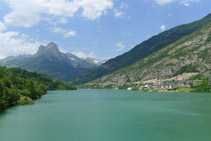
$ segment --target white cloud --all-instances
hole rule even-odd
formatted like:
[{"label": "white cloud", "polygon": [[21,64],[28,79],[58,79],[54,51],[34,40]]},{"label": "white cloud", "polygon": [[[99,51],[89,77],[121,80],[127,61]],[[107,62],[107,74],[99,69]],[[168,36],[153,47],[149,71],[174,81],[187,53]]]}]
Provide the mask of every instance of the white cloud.
[{"label": "white cloud", "polygon": [[68,20],[65,18],[63,17],[59,19],[58,23],[64,24],[68,23]]},{"label": "white cloud", "polygon": [[166,30],[166,26],[164,25],[163,25],[160,27],[161,31],[165,31]]},{"label": "white cloud", "polygon": [[173,2],[177,1],[181,3],[180,4],[184,5],[185,6],[190,6],[190,3],[193,2],[199,2],[202,0],[154,0],[155,2],[161,5],[167,4]]},{"label": "white cloud", "polygon": [[63,34],[64,38],[73,37],[77,35],[77,32],[75,31],[65,29],[57,27],[53,28],[50,30],[55,33],[58,33]]},{"label": "white cloud", "polygon": [[[98,18],[104,14],[106,14],[107,9],[111,9],[113,8],[113,4],[112,0],[71,0],[73,1],[65,0],[5,0],[3,1],[7,2],[12,10],[13,11],[4,17],[5,21],[8,25],[16,26],[29,27],[34,25],[40,22],[43,18],[42,19],[42,14],[49,14],[54,16],[69,17],[73,17],[75,13],[82,9],[82,11],[81,16],[86,18],[90,20],[94,20]],[[66,22],[65,20],[62,22]]]},{"label": "white cloud", "polygon": [[69,31],[65,33],[64,36],[65,38],[72,37],[76,36],[76,32],[74,31]]},{"label": "white cloud", "polygon": [[12,55],[27,54],[34,54],[37,50],[40,44],[41,43],[35,42],[36,43],[27,42],[27,35],[23,34],[20,34],[19,32],[7,32],[3,33],[0,33],[0,58],[2,58],[6,56]]},{"label": "white cloud", "polygon": [[114,11],[115,17],[122,17],[125,13],[120,10],[115,9]]},{"label": "white cloud", "polygon": [[128,8],[129,6],[127,3],[123,2],[121,2],[120,5],[120,9]]},{"label": "white cloud", "polygon": [[0,59],[2,59],[6,58],[6,56],[0,54]]},{"label": "white cloud", "polygon": [[67,31],[63,29],[58,27],[54,27],[56,28],[51,28],[51,31],[55,33],[63,33]]},{"label": "white cloud", "polygon": [[122,35],[133,36],[133,34],[129,32],[126,32],[122,31],[121,33]]},{"label": "white cloud", "polygon": [[0,32],[6,30],[7,27],[6,26],[4,23],[0,22]]},{"label": "white cloud", "polygon": [[8,25],[16,26],[19,27],[19,26],[24,27],[30,27],[40,22],[41,18],[39,15],[30,13],[16,12],[12,12],[14,13],[11,13],[5,16],[4,19],[5,23]]},{"label": "white cloud", "polygon": [[200,2],[200,0],[181,0],[181,2],[179,2],[185,6],[189,7],[191,2]]},{"label": "white cloud", "polygon": [[99,17],[103,14],[106,14],[106,9],[111,9],[113,6],[113,2],[110,0],[73,0],[76,1],[81,8],[83,8],[82,16],[87,18],[93,20]]},{"label": "white cloud", "polygon": [[176,1],[177,0],[154,0],[155,2],[161,5],[169,3]]},{"label": "white cloud", "polygon": [[79,52],[81,51],[77,52],[72,52],[73,54],[80,58],[85,58],[83,59],[88,58],[94,58],[95,56],[93,52],[92,52],[88,54],[87,54],[83,52]]},{"label": "white cloud", "polygon": [[124,18],[124,14],[126,13],[123,12],[123,8],[124,9],[129,7],[127,3],[123,2],[121,2],[119,6],[119,7],[114,9],[114,13],[115,17]]},{"label": "white cloud", "polygon": [[116,43],[116,47],[118,47],[113,51],[120,51],[124,50],[126,46],[121,42],[117,42],[119,43]]}]

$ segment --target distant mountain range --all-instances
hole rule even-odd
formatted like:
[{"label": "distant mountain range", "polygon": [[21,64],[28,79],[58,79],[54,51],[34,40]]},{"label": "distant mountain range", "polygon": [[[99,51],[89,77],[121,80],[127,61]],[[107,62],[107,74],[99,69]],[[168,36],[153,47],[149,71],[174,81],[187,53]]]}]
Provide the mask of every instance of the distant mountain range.
[{"label": "distant mountain range", "polygon": [[182,25],[176,27],[161,33],[136,46],[128,52],[107,61],[108,62],[103,63],[92,58],[82,59],[70,53],[64,53],[60,52],[57,45],[52,42],[45,46],[41,46],[35,55],[22,55],[15,57],[8,57],[0,61],[0,66],[17,67],[31,71],[47,74],[55,78],[69,82],[70,81],[77,85],[81,84],[85,84],[91,87],[95,87],[98,85],[105,88],[111,85],[123,85],[127,83],[133,83],[142,81],[146,81],[154,79],[166,79],[186,73],[191,73],[207,75],[211,73],[211,48],[211,13],[202,19],[188,24]]},{"label": "distant mountain range", "polygon": [[13,56],[8,57],[4,59],[0,60],[0,65],[2,66],[13,67],[17,67],[28,70],[29,71],[33,71],[41,73],[47,74],[52,77],[55,78],[65,81],[69,82],[69,81],[73,80],[81,74],[99,66],[102,62],[99,61],[92,58],[85,58],[87,59],[80,58],[70,53],[63,53],[59,51],[58,47],[55,43],[51,42],[46,46],[41,45],[38,50],[36,54],[32,55],[20,55],[15,57]]},{"label": "distant mountain range", "polygon": [[[190,70],[195,71],[195,67],[197,66],[196,70],[200,72],[205,72],[205,70],[209,69],[210,64],[198,60],[203,59],[199,54],[202,53],[210,60],[209,56],[210,48],[206,46],[206,51],[197,51],[196,49],[203,49],[203,42],[198,41],[198,48],[195,48],[196,45],[193,45],[190,49],[189,42],[194,38],[200,37],[191,37],[201,31],[202,27],[206,26],[207,30],[209,29],[209,24],[211,21],[211,14],[210,14],[200,20],[196,21],[189,24],[181,25],[161,33],[136,46],[132,50],[114,58],[109,60],[105,63],[90,71],[81,75],[81,76],[74,81],[75,84],[84,84],[88,82],[93,82],[93,84],[104,83],[104,84],[116,83],[123,83],[135,81],[139,81],[153,78],[158,77],[165,77],[169,76],[174,75],[175,71],[183,71],[184,67],[188,67]],[[207,32],[205,33],[201,32],[204,34],[198,34],[205,37],[200,40],[204,41],[206,37],[210,38],[210,32],[207,36]],[[185,62],[181,58],[177,59],[180,55],[184,58],[189,57],[195,60],[185,60],[190,62]],[[179,51],[177,48],[184,43],[184,45]],[[196,51],[197,59],[192,54]],[[208,54],[205,52],[209,50]],[[207,64],[208,67],[204,68]],[[178,50],[176,52],[172,50]],[[172,62],[170,63],[164,61],[166,61]],[[169,68],[170,65],[173,68]],[[192,42],[196,44],[197,42]],[[183,43],[179,43],[182,41]],[[209,41],[209,39],[206,40]]]}]

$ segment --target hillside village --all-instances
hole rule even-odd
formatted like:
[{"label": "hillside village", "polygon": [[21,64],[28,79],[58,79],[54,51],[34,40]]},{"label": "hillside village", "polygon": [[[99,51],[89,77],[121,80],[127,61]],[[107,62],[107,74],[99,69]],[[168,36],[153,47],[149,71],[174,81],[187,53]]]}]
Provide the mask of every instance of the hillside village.
[{"label": "hillside village", "polygon": [[139,90],[151,90],[155,91],[153,90],[163,91],[167,91],[172,89],[172,90],[179,87],[188,87],[190,88],[191,86],[195,86],[199,84],[199,80],[189,80],[173,81],[160,81],[160,80],[156,83],[147,84],[143,86],[141,86],[140,85]]},{"label": "hillside village", "polygon": [[[138,90],[145,91],[177,91],[177,89],[182,88],[187,88],[191,89],[191,87],[195,87],[199,85],[201,82],[202,84],[202,80],[195,79],[197,80],[185,79],[184,78],[181,80],[174,80],[168,81],[164,80],[164,81],[159,79],[159,80],[149,83],[141,83],[141,85],[138,89]],[[211,84],[211,75],[209,75],[207,76],[209,84],[210,86]]]}]

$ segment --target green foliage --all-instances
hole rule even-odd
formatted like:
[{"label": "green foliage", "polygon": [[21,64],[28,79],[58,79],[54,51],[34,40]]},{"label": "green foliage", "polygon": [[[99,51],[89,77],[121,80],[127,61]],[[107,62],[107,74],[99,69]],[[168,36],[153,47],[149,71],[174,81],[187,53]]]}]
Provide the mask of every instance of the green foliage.
[{"label": "green foliage", "polygon": [[211,34],[210,32],[206,41],[207,42],[211,42]]},{"label": "green foliage", "polygon": [[72,90],[77,88],[70,86],[70,85],[59,80],[57,80],[53,79],[48,76],[43,74],[39,74],[35,72],[30,72],[16,68],[10,68],[0,67],[0,112],[1,112],[7,108],[15,105],[20,104],[20,105],[33,103],[33,100],[40,98],[42,95],[46,94],[48,90],[55,90],[59,89],[66,90]]},{"label": "green foliage", "polygon": [[193,76],[189,79],[192,80],[201,80],[203,76],[202,74],[198,74]]},{"label": "green foliage", "polygon": [[175,76],[185,73],[197,72],[199,71],[195,68],[197,67],[191,64],[184,66],[179,69],[174,75]]},{"label": "green foliage", "polygon": [[192,91],[197,92],[211,92],[211,82],[210,78],[205,77],[200,84],[196,86],[192,86],[192,87],[194,90]]},{"label": "green foliage", "polygon": [[117,87],[120,89],[126,89],[130,87],[131,88],[133,89],[131,90],[138,90],[139,86],[140,88],[139,84],[125,84]]},{"label": "green foliage", "polygon": [[26,96],[23,96],[19,99],[18,104],[21,105],[25,105],[28,104],[26,105],[33,104],[34,104],[34,101],[30,98]]},{"label": "green foliage", "polygon": [[177,88],[172,88],[167,90],[169,91],[173,92],[171,91],[176,92],[192,92],[194,90],[192,88],[188,87],[175,87]]}]

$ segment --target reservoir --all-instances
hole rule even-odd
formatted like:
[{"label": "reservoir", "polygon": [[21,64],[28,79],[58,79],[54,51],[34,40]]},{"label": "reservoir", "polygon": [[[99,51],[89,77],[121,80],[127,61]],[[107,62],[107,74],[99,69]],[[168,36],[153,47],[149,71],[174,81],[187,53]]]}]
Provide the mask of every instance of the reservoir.
[{"label": "reservoir", "polygon": [[9,109],[0,115],[0,141],[200,141],[206,141],[211,140],[211,93],[157,93],[137,92],[122,90],[93,90],[81,89],[76,91],[49,91],[47,95],[36,101],[34,105],[18,106]]}]

